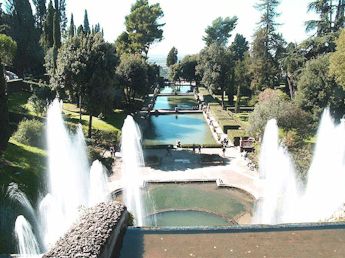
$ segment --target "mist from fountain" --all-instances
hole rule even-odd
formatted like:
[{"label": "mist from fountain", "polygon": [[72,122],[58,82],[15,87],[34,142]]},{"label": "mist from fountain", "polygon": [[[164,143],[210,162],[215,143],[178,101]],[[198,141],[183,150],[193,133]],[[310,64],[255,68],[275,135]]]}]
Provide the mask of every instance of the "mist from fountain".
[{"label": "mist from fountain", "polygon": [[[70,133],[66,127],[62,115],[62,103],[55,99],[48,109],[47,118],[48,159],[47,188],[48,192],[44,198],[40,201],[38,208],[38,216],[40,236],[42,236],[43,248],[46,250],[56,242],[69,228],[79,217],[79,211],[81,207],[90,207],[100,202],[109,201],[109,195],[107,185],[107,177],[106,172],[101,162],[95,161],[90,169],[86,152],[86,145],[81,126],[78,126],[75,134]],[[19,235],[19,239],[24,237]],[[18,200],[23,204],[25,202]]]},{"label": "mist from fountain", "polygon": [[134,224],[137,226],[143,226],[144,222],[145,214],[141,192],[141,188],[143,187],[143,181],[141,172],[141,168],[144,166],[144,160],[142,148],[141,143],[141,135],[140,128],[134,120],[132,116],[127,116],[124,122],[122,130],[121,148],[122,162],[122,177],[124,197],[124,201],[126,205],[128,210],[133,214],[134,218]]},{"label": "mist from fountain", "polygon": [[18,246],[18,250],[21,255],[20,257],[22,258],[31,257],[36,257],[39,255],[40,251],[38,242],[32,230],[30,223],[26,220],[24,216],[21,215],[17,217],[15,224],[15,234],[17,241]]},{"label": "mist from fountain", "polygon": [[344,185],[345,179],[345,123],[344,119],[338,126],[333,120],[328,109],[326,109],[322,116],[317,136],[317,142],[314,151],[313,159],[309,170],[307,180],[305,185],[302,184],[297,174],[289,154],[283,145],[279,143],[278,127],[275,119],[271,120],[267,123],[262,143],[259,165],[259,170],[260,176],[263,180],[263,198],[258,203],[253,220],[254,223],[269,224],[305,222],[315,222],[328,219],[337,211],[342,208],[345,202],[345,189]]}]

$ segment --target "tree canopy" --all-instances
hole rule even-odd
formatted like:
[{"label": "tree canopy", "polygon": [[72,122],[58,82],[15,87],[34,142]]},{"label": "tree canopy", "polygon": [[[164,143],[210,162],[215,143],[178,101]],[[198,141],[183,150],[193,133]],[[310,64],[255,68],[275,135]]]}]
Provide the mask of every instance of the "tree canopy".
[{"label": "tree canopy", "polygon": [[166,64],[169,68],[172,65],[176,64],[178,60],[178,50],[174,47],[172,47],[168,54],[166,62]]},{"label": "tree canopy", "polygon": [[331,54],[330,61],[330,74],[333,75],[336,79],[337,83],[339,83],[345,90],[345,29],[343,29],[339,37],[336,42],[336,50],[335,52]]},{"label": "tree canopy", "polygon": [[208,26],[205,31],[206,35],[203,38],[207,46],[211,46],[210,45],[215,43],[224,46],[227,44],[228,40],[231,36],[231,33],[235,28],[237,24],[238,19],[235,15],[234,17],[228,17],[224,18],[220,17],[216,18],[212,23],[212,25]]}]

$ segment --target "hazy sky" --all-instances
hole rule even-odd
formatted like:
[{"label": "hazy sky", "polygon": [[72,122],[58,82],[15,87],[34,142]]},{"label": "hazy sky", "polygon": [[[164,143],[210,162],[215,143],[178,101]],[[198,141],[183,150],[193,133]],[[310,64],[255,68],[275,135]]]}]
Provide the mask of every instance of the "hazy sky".
[{"label": "hazy sky", "polygon": [[[214,19],[220,16],[224,17],[236,15],[239,19],[238,24],[233,34],[241,33],[250,41],[259,21],[260,15],[253,5],[259,0],[149,0],[150,3],[154,3],[159,2],[164,12],[164,17],[162,22],[167,23],[164,27],[164,39],[151,47],[149,55],[166,55],[173,45],[178,49],[180,55],[197,53],[204,45],[202,38],[206,27],[211,24]],[[131,6],[136,0],[66,0],[67,4],[67,13],[69,19],[71,11],[74,15],[76,26],[83,22],[84,9],[88,10],[90,25],[99,22],[104,29],[106,40],[113,42],[124,29],[124,17],[129,14]],[[307,4],[312,0],[282,0],[278,10],[282,14],[277,21],[282,24],[279,28],[287,41],[301,42],[306,36],[304,22],[312,18],[313,14],[307,13]]]},{"label": "hazy sky", "polygon": [[[241,33],[250,41],[259,21],[260,15],[254,7],[257,0],[154,0],[150,0],[149,3],[154,3],[159,2],[163,10],[164,14],[163,22],[165,22],[164,31],[164,38],[161,42],[154,45],[150,50],[150,55],[154,55],[161,54],[166,55],[172,46],[176,47],[181,55],[197,53],[204,45],[202,38],[205,28],[216,18],[220,16],[224,17],[237,15],[239,19],[236,29],[232,34]],[[119,34],[125,29],[124,24],[124,18],[130,11],[131,6],[136,0],[67,0],[67,5],[68,13],[73,12],[76,24],[82,23],[83,17],[84,9],[88,9],[89,19],[91,24],[99,22],[104,29],[105,33],[105,38],[109,41],[114,41]],[[282,0],[278,10],[282,14],[277,21],[282,24],[279,28],[287,41],[299,42],[306,37],[304,24],[306,20],[310,19],[313,14],[307,14],[307,4],[312,0]]]}]

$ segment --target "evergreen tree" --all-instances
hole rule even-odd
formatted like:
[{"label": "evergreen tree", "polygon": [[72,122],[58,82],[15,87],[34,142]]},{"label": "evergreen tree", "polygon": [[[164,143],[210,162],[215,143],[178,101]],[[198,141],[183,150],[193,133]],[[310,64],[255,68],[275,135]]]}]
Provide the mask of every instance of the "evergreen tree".
[{"label": "evergreen tree", "polygon": [[345,27],[345,0],[338,0],[337,10],[334,24],[335,30],[338,30]]},{"label": "evergreen tree", "polygon": [[44,25],[44,33],[43,46],[44,46],[46,50],[54,46],[54,34],[53,30],[54,24],[54,18],[55,10],[52,3],[52,0],[49,1],[46,19]]},{"label": "evergreen tree", "polygon": [[61,34],[64,35],[66,34],[67,30],[67,24],[68,22],[66,14],[66,0],[60,0],[59,5],[59,12],[60,24]]},{"label": "evergreen tree", "polygon": [[330,0],[314,0],[314,1],[310,3],[308,7],[308,11],[313,11],[320,16],[318,20],[313,20],[307,21],[306,26],[307,24],[306,30],[308,31],[312,31],[316,29],[317,33],[317,36],[323,36],[323,35],[331,32],[332,30],[332,15],[333,9]]},{"label": "evergreen tree", "polygon": [[59,15],[57,11],[55,11],[54,16],[53,33],[54,48],[59,49],[61,45],[61,39],[60,22]]},{"label": "evergreen tree", "polygon": [[46,4],[46,0],[33,0],[34,6],[35,4],[36,12],[35,18],[36,20],[36,25],[38,29],[43,30],[44,23],[47,11]]},{"label": "evergreen tree", "polygon": [[87,34],[91,33],[89,22],[87,10],[85,10],[84,15],[84,20],[83,25],[84,33]]},{"label": "evergreen tree", "polygon": [[77,29],[77,35],[81,35],[84,34],[84,30],[83,25],[79,25]]},{"label": "evergreen tree", "polygon": [[228,43],[227,42],[231,35],[231,33],[235,28],[236,27],[238,18],[235,16],[231,18],[229,17],[224,18],[220,17],[219,17],[212,22],[212,25],[207,27],[205,31],[206,35],[206,36],[202,37],[208,47],[209,46],[214,43],[220,44],[220,45],[224,46]]},{"label": "evergreen tree", "polygon": [[68,31],[68,35],[70,39],[71,38],[74,37],[75,33],[75,28],[74,21],[73,12],[71,15],[70,23]]},{"label": "evergreen tree", "polygon": [[276,11],[276,9],[279,4],[280,0],[260,0],[256,7],[262,14],[259,23],[259,28],[254,37],[252,54],[253,58],[252,66],[253,74],[252,88],[255,90],[261,90],[268,87],[273,88],[279,81],[280,70],[279,65],[279,55],[285,43],[281,35],[276,32],[276,28],[279,24],[274,20],[280,15]]},{"label": "evergreen tree", "polygon": [[35,19],[31,7],[30,0],[11,0],[11,7],[8,19],[9,19],[9,26],[10,24],[9,34],[17,43],[17,49],[16,56],[14,60],[14,66],[17,72],[21,77],[25,72],[32,73],[41,73],[43,70],[43,54],[42,50],[39,45],[39,32],[35,26]]},{"label": "evergreen tree", "polygon": [[172,47],[168,54],[166,62],[166,64],[169,68],[172,65],[176,64],[178,59],[178,50],[174,47]]}]

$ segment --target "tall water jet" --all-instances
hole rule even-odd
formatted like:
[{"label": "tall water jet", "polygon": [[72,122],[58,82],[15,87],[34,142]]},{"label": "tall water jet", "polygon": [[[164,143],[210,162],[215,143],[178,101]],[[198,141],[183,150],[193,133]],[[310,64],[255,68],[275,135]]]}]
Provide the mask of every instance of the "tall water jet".
[{"label": "tall water jet", "polygon": [[40,253],[39,246],[35,236],[29,223],[25,218],[25,217],[21,215],[17,217],[15,224],[15,235],[17,239],[18,246],[18,250],[20,255],[20,257],[31,257],[38,256]]},{"label": "tall water jet", "polygon": [[108,180],[106,170],[100,161],[96,160],[95,160],[92,165],[90,171],[90,197],[89,204],[92,206],[97,204],[98,203],[102,202],[106,202],[110,199],[108,187]]},{"label": "tall water jet", "polygon": [[327,108],[322,116],[317,136],[317,142],[314,151],[313,159],[309,170],[306,184],[302,186],[291,161],[289,155],[283,146],[279,143],[278,134],[278,128],[274,119],[267,123],[263,140],[259,165],[260,174],[263,179],[263,199],[259,202],[254,218],[254,222],[268,224],[300,222],[314,222],[329,219],[334,213],[343,208],[345,201],[345,190],[344,186],[345,178],[345,123],[344,119],[338,126],[332,119],[329,111]]},{"label": "tall water jet", "polygon": [[124,192],[124,200],[126,205],[128,209],[133,215],[136,226],[143,226],[145,216],[142,201],[141,189],[143,186],[143,181],[141,171],[141,169],[144,165],[144,161],[142,148],[141,143],[141,134],[139,126],[137,125],[132,116],[127,116],[124,122],[122,130],[121,148],[123,165],[122,163],[122,177]]}]

